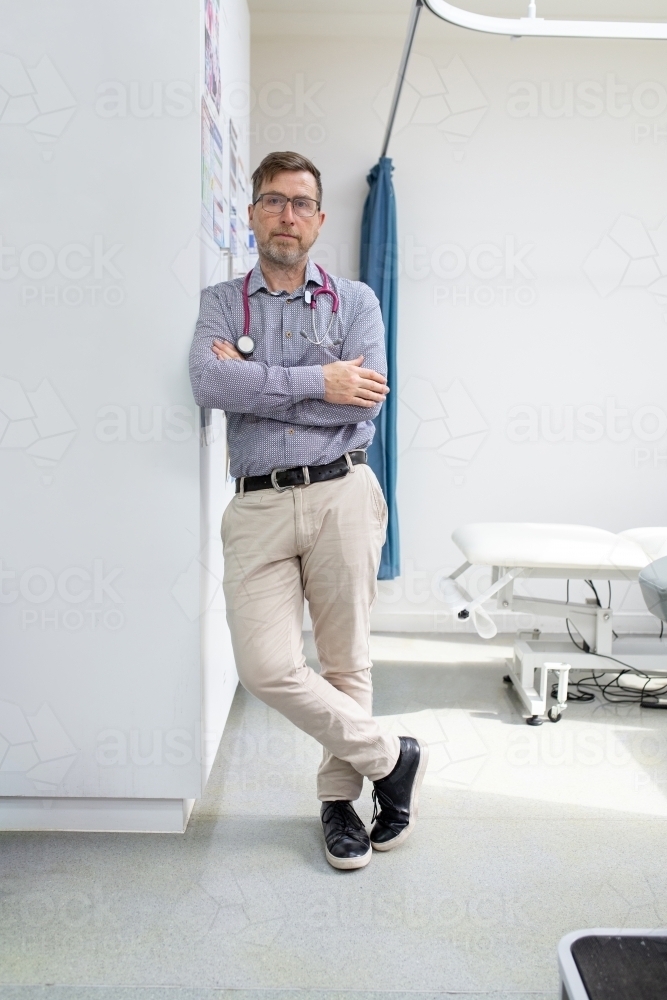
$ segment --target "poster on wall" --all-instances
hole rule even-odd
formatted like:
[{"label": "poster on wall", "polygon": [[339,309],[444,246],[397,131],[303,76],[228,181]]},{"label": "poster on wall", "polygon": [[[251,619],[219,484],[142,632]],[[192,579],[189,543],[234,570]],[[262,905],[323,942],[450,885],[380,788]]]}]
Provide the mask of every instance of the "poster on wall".
[{"label": "poster on wall", "polygon": [[247,206],[251,201],[251,182],[239,151],[238,132],[234,124],[230,121],[229,162],[229,206],[230,228],[230,249],[233,261],[234,276],[244,274],[255,262],[252,258],[255,253],[254,235],[250,232],[247,216]]},{"label": "poster on wall", "polygon": [[206,88],[217,111],[220,112],[220,100],[221,94],[220,75],[219,40],[219,26],[220,0],[205,0],[205,82]]},{"label": "poster on wall", "polygon": [[239,155],[237,159],[237,226],[238,248],[239,268],[245,272],[248,266],[249,250],[249,228],[247,214],[247,205],[251,199],[249,192],[249,182],[243,161]]},{"label": "poster on wall", "polygon": [[202,98],[201,117],[202,138],[201,155],[202,203],[202,226],[207,234],[211,236],[215,243],[222,248],[226,246],[225,231],[225,215],[223,193],[223,143],[220,131],[215,123],[204,98]]},{"label": "poster on wall", "polygon": [[238,189],[237,184],[238,162],[238,134],[233,124],[230,120],[229,137],[229,203],[230,225],[230,250],[232,256],[235,260],[239,252],[238,231]]}]

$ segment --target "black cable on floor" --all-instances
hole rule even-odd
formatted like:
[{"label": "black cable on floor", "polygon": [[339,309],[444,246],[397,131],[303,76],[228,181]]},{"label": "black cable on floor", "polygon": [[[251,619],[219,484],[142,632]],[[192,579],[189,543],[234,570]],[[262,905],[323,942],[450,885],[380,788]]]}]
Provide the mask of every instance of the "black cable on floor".
[{"label": "black cable on floor", "polygon": [[[660,698],[667,696],[667,682],[651,692],[646,691],[648,684],[655,678],[615,657],[593,652],[590,647],[573,622],[566,618],[566,627],[570,640],[578,650],[596,658],[608,660],[620,665],[623,669],[614,673],[609,681],[600,684],[600,679],[610,672],[604,671],[598,675],[593,670],[590,676],[568,684],[567,701],[591,702],[598,692],[604,701],[613,704],[637,705],[644,708],[667,709],[667,702],[661,703]],[[620,684],[620,680],[628,672],[645,679],[645,684],[634,692]],[[592,580],[583,581],[593,590],[598,607],[602,607],[599,595]],[[572,635],[570,624],[577,631],[582,641],[581,646]],[[551,689],[551,697],[556,700],[558,684],[554,683]],[[570,579],[566,583],[566,603],[569,603],[569,591]],[[609,601],[608,608],[610,608],[612,595],[611,581],[608,581],[609,589]],[[665,624],[661,621],[660,638],[662,638]],[[617,638],[616,633],[612,632],[613,636]]]}]

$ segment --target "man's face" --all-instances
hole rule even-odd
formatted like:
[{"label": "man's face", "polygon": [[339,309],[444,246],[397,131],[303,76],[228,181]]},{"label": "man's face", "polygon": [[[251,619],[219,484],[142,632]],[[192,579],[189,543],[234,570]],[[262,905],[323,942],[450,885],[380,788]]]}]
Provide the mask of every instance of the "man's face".
[{"label": "man's face", "polygon": [[[324,213],[317,211],[311,218],[295,215],[292,203],[288,202],[280,215],[272,214],[263,209],[262,202],[249,206],[249,223],[254,232],[260,256],[276,264],[289,267],[299,264],[307,255],[318,236],[325,217]],[[316,180],[308,171],[282,171],[264,183],[259,194],[280,194],[289,198],[302,197],[318,200]]]}]

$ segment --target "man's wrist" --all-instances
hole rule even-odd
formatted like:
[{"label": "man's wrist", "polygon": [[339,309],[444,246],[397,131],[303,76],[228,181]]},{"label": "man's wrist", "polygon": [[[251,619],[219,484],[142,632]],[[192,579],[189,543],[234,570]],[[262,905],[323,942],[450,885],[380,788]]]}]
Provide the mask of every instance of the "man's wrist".
[{"label": "man's wrist", "polygon": [[297,366],[289,369],[290,385],[290,392],[296,402],[308,399],[323,399],[325,395],[324,375],[322,366],[316,365],[314,366]]}]

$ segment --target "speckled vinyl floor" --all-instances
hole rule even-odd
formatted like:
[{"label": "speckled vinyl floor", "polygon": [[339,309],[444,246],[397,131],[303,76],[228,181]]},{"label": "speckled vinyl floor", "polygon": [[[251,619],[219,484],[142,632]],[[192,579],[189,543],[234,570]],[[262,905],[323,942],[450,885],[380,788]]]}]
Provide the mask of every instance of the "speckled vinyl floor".
[{"label": "speckled vinyl floor", "polygon": [[[664,713],[598,704],[572,704],[559,724],[525,727],[518,703],[502,682],[505,639],[489,644],[443,636],[374,636],[376,711],[388,728],[422,736],[431,744],[431,760],[421,799],[420,821],[412,838],[397,851],[375,855],[369,867],[356,872],[336,872],[325,863],[315,793],[319,746],[239,688],[205,797],[196,806],[186,835],[0,834],[0,997],[5,1000],[430,1000],[443,997],[476,1000],[557,1000],[556,946],[562,934],[580,927],[658,926],[667,925],[667,720]],[[370,820],[370,788],[366,788],[358,810]]]}]

